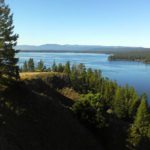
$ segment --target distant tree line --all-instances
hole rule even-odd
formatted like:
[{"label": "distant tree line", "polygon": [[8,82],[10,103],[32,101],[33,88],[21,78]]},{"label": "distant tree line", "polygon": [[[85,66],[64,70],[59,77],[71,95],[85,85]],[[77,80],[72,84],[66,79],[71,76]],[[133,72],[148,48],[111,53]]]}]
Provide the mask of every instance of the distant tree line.
[{"label": "distant tree line", "polygon": [[129,52],[116,52],[112,54],[114,55],[109,56],[109,59],[110,61],[121,60],[133,61],[142,62],[148,64],[150,63],[150,51],[131,51]]},{"label": "distant tree line", "polygon": [[41,59],[38,63],[36,67],[34,60],[31,58],[29,60],[24,62],[22,67],[20,69],[21,72],[30,72],[39,71],[40,72],[47,71],[43,61]]}]

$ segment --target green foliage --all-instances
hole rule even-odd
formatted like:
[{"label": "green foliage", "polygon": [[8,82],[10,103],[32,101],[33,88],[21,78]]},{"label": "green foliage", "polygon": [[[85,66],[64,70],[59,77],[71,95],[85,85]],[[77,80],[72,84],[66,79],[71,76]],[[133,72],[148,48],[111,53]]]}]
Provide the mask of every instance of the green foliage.
[{"label": "green foliage", "polygon": [[[44,66],[44,62],[41,60],[39,61],[36,67],[35,68],[35,63],[33,59],[31,58],[27,61],[25,61],[21,70],[23,71],[21,72],[32,72],[37,71],[42,72],[46,71],[46,67]],[[50,69],[49,70],[50,72]]]},{"label": "green foliage", "polygon": [[52,65],[52,68],[51,69],[53,72],[57,72],[57,66],[55,60]]},{"label": "green foliage", "polygon": [[54,72],[58,72],[62,73],[63,77],[56,76],[50,79],[46,77],[46,83],[50,82],[52,87],[55,89],[62,89],[67,87],[80,95],[84,95],[80,99],[76,101],[72,108],[72,110],[79,120],[87,126],[97,131],[98,137],[103,137],[104,143],[108,143],[109,143],[109,146],[106,144],[105,147],[111,150],[114,146],[116,150],[124,149],[123,150],[133,149],[133,150],[137,149],[141,150],[141,147],[147,148],[146,145],[150,144],[149,140],[150,134],[150,128],[148,124],[150,124],[148,105],[146,103],[146,96],[139,97],[136,92],[134,88],[127,85],[125,87],[121,87],[115,82],[103,77],[100,70],[94,70],[90,68],[87,69],[84,64],[76,64],[70,65],[70,61],[65,64],[60,64],[62,63],[56,64],[54,60],[53,66],[45,70],[47,71],[51,70]]},{"label": "green foliage", "polygon": [[97,128],[102,128],[107,127],[108,123],[107,125],[107,119],[106,121],[107,117],[106,116],[108,115],[103,103],[103,101],[100,95],[98,94],[88,94],[80,100],[75,103],[72,108],[73,111],[77,116],[80,120],[86,123],[90,126],[93,126]]},{"label": "green foliage", "polygon": [[28,70],[28,64],[26,60],[23,65],[22,71],[25,72],[29,71]]},{"label": "green foliage", "polygon": [[124,89],[119,87],[118,87],[116,91],[114,102],[114,111],[117,117],[120,118],[126,118],[127,116],[126,117],[127,113],[127,106],[126,101],[124,95]]},{"label": "green foliage", "polygon": [[120,60],[135,61],[147,63],[150,63],[150,52],[147,50],[141,51],[135,50],[137,51],[124,52],[126,51],[122,52],[115,52],[113,55],[109,56],[109,60],[112,61]]},{"label": "green foliage", "polygon": [[34,61],[31,57],[28,62],[28,70],[31,72],[35,71],[35,68]]},{"label": "green foliage", "polygon": [[57,72],[64,72],[64,65],[63,67],[62,63],[59,63],[57,68]]},{"label": "green foliage", "polygon": [[[53,122],[52,129],[56,124],[56,120],[57,120],[58,129],[61,131],[57,133],[59,138],[62,130],[60,127],[60,123],[59,119],[55,120],[54,112],[60,117],[60,109],[63,114],[63,119],[66,121],[73,119],[68,115],[69,120],[65,118],[68,110],[64,111],[63,105],[67,105],[71,106],[72,102],[68,102],[68,100],[53,89],[67,87],[71,87],[75,94],[77,92],[84,95],[80,99],[75,102],[71,109],[79,120],[96,131],[100,131],[101,135],[99,133],[95,134],[102,139],[104,137],[103,141],[109,143],[105,145],[108,149],[141,150],[149,150],[150,146],[150,116],[149,107],[145,95],[139,98],[134,88],[126,86],[122,87],[118,86],[116,82],[111,81],[107,78],[103,78],[100,70],[93,70],[90,68],[86,69],[85,64],[71,65],[69,61],[64,65],[60,63],[57,65],[54,60],[52,67],[46,68],[42,60],[39,61],[36,68],[33,58],[31,58],[23,63],[22,71],[26,72],[41,71],[39,72],[47,71],[60,72],[66,75],[62,78],[55,76],[51,78],[46,77],[44,84],[42,80],[38,80],[38,84],[34,85],[35,83],[30,83],[30,87],[25,87],[25,83],[18,86],[17,84],[13,87],[9,88],[2,94],[0,93],[0,119],[1,127],[5,126],[4,130],[12,124],[12,128],[19,126],[13,131],[23,131],[25,130],[20,128],[26,126],[21,122],[27,121],[28,133],[33,131],[34,135],[33,139],[37,138],[37,134],[30,128],[29,119],[32,123],[32,127],[37,127],[38,131],[40,129],[39,133],[45,136],[47,142],[47,136],[52,135],[46,132],[51,133],[52,130],[47,125],[51,125]],[[6,5],[4,0],[0,0],[0,81],[5,78],[6,80],[19,79],[19,69],[17,65],[18,60],[15,56],[17,52],[14,48],[16,46],[18,35],[13,33],[14,28],[13,23],[13,16],[11,13],[10,8]],[[114,55],[109,57],[109,60],[124,60],[141,61],[145,63],[150,63],[150,52],[129,52],[127,53],[117,53]],[[20,120],[20,126],[14,124],[15,120]],[[56,94],[49,98],[49,91]],[[12,137],[17,135],[13,135],[12,132],[8,132]],[[23,97],[25,91],[29,94]],[[21,92],[18,97],[18,88]],[[36,144],[31,142],[31,147]],[[27,101],[28,97],[30,97],[31,101]],[[27,100],[22,102],[22,98]],[[33,101],[35,97],[38,101]],[[43,124],[46,125],[46,131],[44,127]],[[10,98],[14,97],[12,102]],[[56,107],[57,111],[52,108]],[[43,116],[42,120],[39,116]],[[13,122],[10,118],[14,118]],[[52,122],[50,118],[54,118]],[[67,127],[65,123],[63,127]],[[56,101],[51,100],[56,98]],[[20,101],[15,102],[16,99]],[[81,129],[77,132],[83,131]],[[71,132],[68,133],[69,137]],[[41,102],[41,98],[44,100]],[[22,138],[22,134],[19,134]],[[28,90],[32,88],[32,90]]]},{"label": "green foliage", "polygon": [[139,99],[137,94],[133,87],[128,87],[128,85],[125,86],[127,87],[119,87],[116,89],[116,93],[114,99],[114,103],[113,105],[114,111],[118,118],[131,119],[132,121],[134,116],[135,116],[137,109],[137,108],[139,104]]},{"label": "green foliage", "polygon": [[38,69],[36,70],[41,72],[45,70],[44,62],[41,60],[38,62],[38,65],[36,69]]},{"label": "green foliage", "polygon": [[47,149],[56,150],[92,150],[101,149],[101,145],[96,139],[91,132],[82,125],[79,122],[75,117],[73,117],[72,113],[68,108],[72,103],[72,101],[59,93],[54,89],[50,88],[46,83],[42,81],[39,78],[35,80],[15,82],[16,84],[9,86],[2,94],[2,96],[0,91],[0,142],[0,150],[18,150],[22,149],[27,150],[49,150]]},{"label": "green foliage", "polygon": [[4,0],[1,0],[0,3],[0,79],[5,78],[8,80],[9,79],[19,79],[19,69],[17,65],[18,59],[14,57],[17,52],[14,48],[15,45],[16,47],[18,35],[13,33],[14,28],[13,23],[13,16],[11,13],[11,12],[10,8],[6,5]]},{"label": "green foliage", "polygon": [[71,62],[67,61],[64,68],[64,74],[65,72],[68,76],[69,75],[71,71],[70,68],[70,63]]},{"label": "green foliage", "polygon": [[147,150],[149,149],[150,141],[150,137],[149,133],[150,129],[150,113],[148,109],[148,105],[146,99],[143,97],[137,111],[137,113],[135,117],[135,119],[133,123],[130,128],[129,132],[129,136],[128,140],[129,144],[129,149],[134,150],[143,150],[141,149]]}]

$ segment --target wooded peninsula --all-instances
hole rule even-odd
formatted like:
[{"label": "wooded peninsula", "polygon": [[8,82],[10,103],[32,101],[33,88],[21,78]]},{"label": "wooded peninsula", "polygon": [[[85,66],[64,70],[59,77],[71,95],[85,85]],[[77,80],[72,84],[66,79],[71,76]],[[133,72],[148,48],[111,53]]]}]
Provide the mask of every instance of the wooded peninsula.
[{"label": "wooded peninsula", "polygon": [[117,52],[113,53],[110,57],[109,55],[109,61],[131,61],[142,62],[146,64],[150,64],[150,51],[145,51],[139,50],[141,51],[136,51],[122,52]]}]

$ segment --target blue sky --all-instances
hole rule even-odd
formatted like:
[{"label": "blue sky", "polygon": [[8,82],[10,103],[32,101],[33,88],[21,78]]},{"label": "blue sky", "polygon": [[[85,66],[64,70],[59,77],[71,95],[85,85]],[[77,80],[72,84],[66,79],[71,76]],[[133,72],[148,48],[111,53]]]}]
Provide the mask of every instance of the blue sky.
[{"label": "blue sky", "polygon": [[65,44],[81,44],[96,45],[133,46],[137,46],[150,47],[150,0],[6,0],[6,2],[11,8],[14,15],[15,32],[17,32],[20,36],[17,44],[29,44],[38,45],[50,43]]}]

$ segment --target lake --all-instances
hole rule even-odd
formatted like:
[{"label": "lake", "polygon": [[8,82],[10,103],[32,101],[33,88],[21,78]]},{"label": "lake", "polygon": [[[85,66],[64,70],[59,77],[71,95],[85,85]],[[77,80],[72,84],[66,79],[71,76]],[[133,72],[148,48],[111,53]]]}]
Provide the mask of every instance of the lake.
[{"label": "lake", "polygon": [[101,54],[81,53],[49,53],[29,52],[21,52],[17,54],[17,57],[19,57],[19,65],[22,65],[24,61],[30,59],[28,58],[33,58],[36,63],[41,59],[46,63],[44,64],[48,67],[51,66],[54,61],[57,63],[64,63],[67,61],[71,61],[69,62],[77,64],[82,63],[84,63],[86,67],[89,67],[95,69],[100,69],[102,72],[103,76],[107,77],[112,80],[116,80],[119,85],[125,85],[127,84],[134,87],[139,94],[142,94],[143,92],[147,93],[150,102],[150,65],[144,64],[139,62],[121,61],[111,61],[113,62],[108,61],[109,54]]}]

